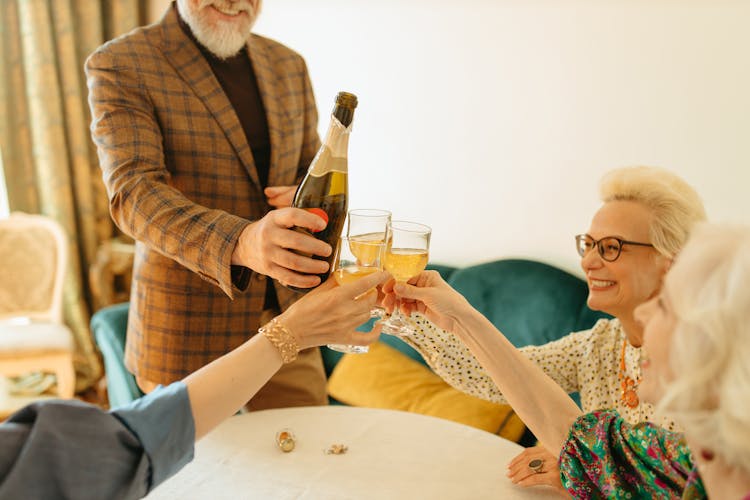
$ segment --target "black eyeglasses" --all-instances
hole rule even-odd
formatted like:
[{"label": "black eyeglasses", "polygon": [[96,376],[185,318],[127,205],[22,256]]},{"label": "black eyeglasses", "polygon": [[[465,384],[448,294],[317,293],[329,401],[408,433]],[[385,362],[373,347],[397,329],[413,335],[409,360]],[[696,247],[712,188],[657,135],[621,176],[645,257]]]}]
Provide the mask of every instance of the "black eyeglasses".
[{"label": "black eyeglasses", "polygon": [[620,256],[623,244],[633,245],[649,247],[653,247],[651,243],[646,243],[623,240],[616,237],[605,237],[595,241],[589,234],[580,234],[575,236],[577,250],[581,258],[585,256],[596,246],[599,254],[603,260],[610,262],[617,260]]}]

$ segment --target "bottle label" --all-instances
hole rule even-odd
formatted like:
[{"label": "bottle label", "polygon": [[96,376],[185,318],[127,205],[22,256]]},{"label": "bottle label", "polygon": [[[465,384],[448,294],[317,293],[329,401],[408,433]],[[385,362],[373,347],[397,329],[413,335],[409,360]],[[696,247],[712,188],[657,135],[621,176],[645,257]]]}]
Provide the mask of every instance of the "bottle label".
[{"label": "bottle label", "polygon": [[311,163],[309,170],[310,175],[317,177],[320,177],[331,172],[348,173],[348,160],[346,156],[336,157],[328,146],[324,144],[318,152],[316,156]]}]

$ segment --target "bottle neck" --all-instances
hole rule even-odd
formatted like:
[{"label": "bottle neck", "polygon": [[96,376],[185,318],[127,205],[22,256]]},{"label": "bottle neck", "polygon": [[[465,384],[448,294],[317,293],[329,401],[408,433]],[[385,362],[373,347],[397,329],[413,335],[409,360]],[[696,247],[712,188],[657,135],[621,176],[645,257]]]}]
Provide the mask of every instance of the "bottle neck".
[{"label": "bottle neck", "polygon": [[351,115],[349,119],[349,126],[344,126],[335,115],[332,115],[329,127],[323,142],[324,146],[328,148],[332,157],[337,158],[346,158],[348,154],[348,146],[349,136],[351,132]]},{"label": "bottle neck", "polygon": [[333,117],[334,117],[345,127],[349,129],[353,119],[354,109],[349,107],[337,104],[332,112]]}]

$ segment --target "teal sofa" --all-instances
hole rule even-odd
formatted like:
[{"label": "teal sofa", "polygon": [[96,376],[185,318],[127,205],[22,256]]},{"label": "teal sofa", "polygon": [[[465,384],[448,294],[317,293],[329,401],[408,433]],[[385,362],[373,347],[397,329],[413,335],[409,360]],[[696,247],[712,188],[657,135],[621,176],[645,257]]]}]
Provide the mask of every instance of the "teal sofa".
[{"label": "teal sofa", "polygon": [[129,303],[125,302],[100,309],[92,317],[90,325],[96,343],[101,353],[105,370],[109,403],[112,409],[126,404],[144,395],[136,383],[134,375],[128,371],[124,363],[124,355],[129,307]]},{"label": "teal sofa", "polygon": [[[606,314],[592,310],[587,306],[588,288],[583,280],[554,266],[526,259],[503,259],[463,268],[441,265],[431,265],[427,267],[439,272],[443,278],[496,326],[515,346],[540,345],[560,338],[568,333],[589,328],[600,318],[610,317]],[[380,340],[406,354],[413,359],[427,365],[420,354],[398,338],[382,334]],[[326,348],[322,350],[327,376],[331,373],[342,354]]]},{"label": "teal sofa", "polygon": [[[586,304],[588,292],[586,284],[582,279],[550,265],[525,259],[503,259],[462,268],[440,265],[428,266],[438,271],[448,283],[461,293],[517,346],[538,345],[557,339],[571,332],[589,328],[600,318],[608,316],[589,309]],[[125,404],[142,395],[132,375],[125,368],[123,359],[128,310],[128,303],[103,308],[92,316],[91,328],[104,360],[110,404],[115,407]],[[383,335],[380,340],[425,365],[420,354],[396,337]],[[326,374],[331,374],[342,354],[323,347],[322,351]],[[369,330],[369,324],[362,327]]]}]

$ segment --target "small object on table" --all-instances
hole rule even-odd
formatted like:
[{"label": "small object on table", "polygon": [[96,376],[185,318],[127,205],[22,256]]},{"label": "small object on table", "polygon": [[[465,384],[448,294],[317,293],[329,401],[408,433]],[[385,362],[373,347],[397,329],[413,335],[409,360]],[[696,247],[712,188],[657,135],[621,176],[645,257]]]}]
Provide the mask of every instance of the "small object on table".
[{"label": "small object on table", "polygon": [[346,445],[342,444],[332,444],[329,448],[325,450],[325,453],[328,454],[340,455],[344,454],[348,451],[348,447]]},{"label": "small object on table", "polygon": [[295,437],[293,433],[290,429],[285,428],[276,433],[276,443],[280,450],[286,453],[290,452],[294,449],[296,444]]}]

